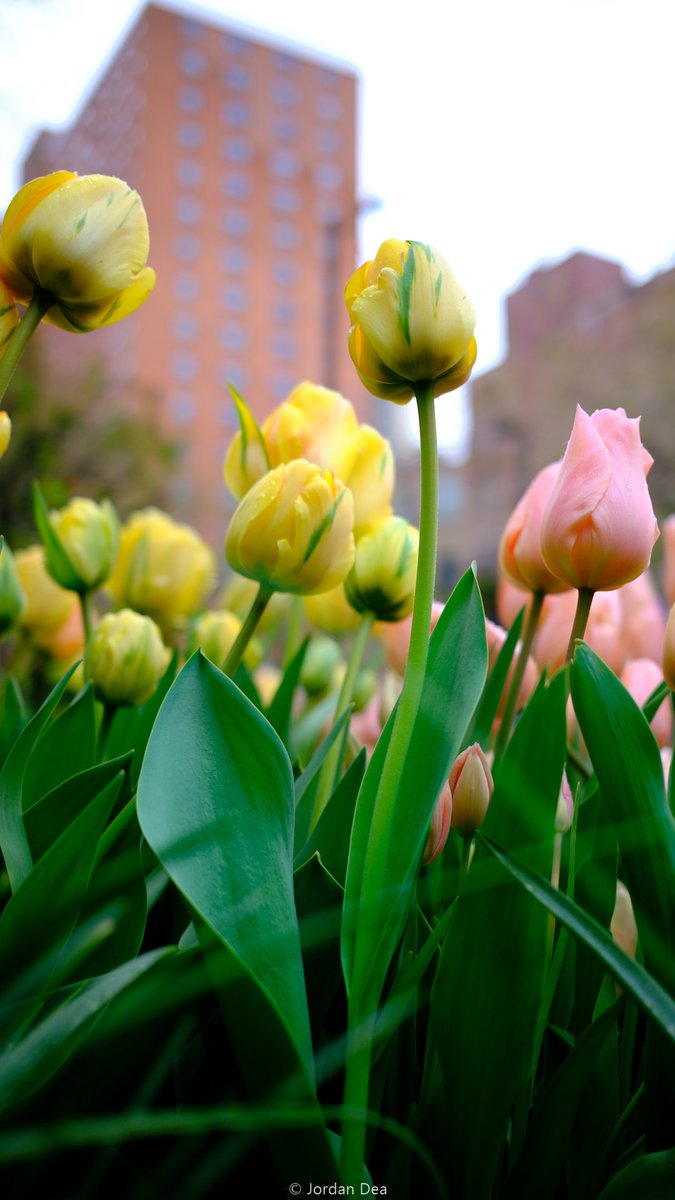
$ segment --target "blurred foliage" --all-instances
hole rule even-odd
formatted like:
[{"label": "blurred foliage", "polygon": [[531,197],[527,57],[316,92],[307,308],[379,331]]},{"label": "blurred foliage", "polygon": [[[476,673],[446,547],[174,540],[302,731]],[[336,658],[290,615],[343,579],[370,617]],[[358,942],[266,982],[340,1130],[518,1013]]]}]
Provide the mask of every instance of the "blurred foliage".
[{"label": "blurred foliage", "polygon": [[130,512],[151,503],[161,506],[167,504],[172,470],[178,458],[178,447],[162,436],[154,419],[154,394],[133,383],[122,386],[111,379],[102,360],[90,361],[68,380],[51,378],[35,352],[28,351],[7,392],[6,407],[12,418],[12,441],[2,464],[2,489],[0,493],[0,529],[14,548],[35,540],[31,492],[33,480],[39,479],[48,507],[59,507],[75,494],[95,499],[112,498],[122,520]]}]

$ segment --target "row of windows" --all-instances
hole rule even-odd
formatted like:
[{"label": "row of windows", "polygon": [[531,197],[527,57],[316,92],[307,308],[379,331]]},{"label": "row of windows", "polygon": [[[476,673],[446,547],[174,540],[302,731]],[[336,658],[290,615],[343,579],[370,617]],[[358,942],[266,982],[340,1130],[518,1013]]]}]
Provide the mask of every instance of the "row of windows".
[{"label": "row of windows", "polygon": [[[260,73],[255,74],[241,63],[232,63],[224,67],[219,74],[223,85],[233,92],[246,92],[260,86]],[[285,78],[270,81],[268,92],[269,98],[280,107],[299,108],[303,101],[303,93],[301,88],[291,80]],[[208,61],[206,55],[192,46],[180,52],[179,63],[182,74],[187,78],[192,80],[204,78],[208,71]],[[314,101],[314,111],[321,120],[337,121],[343,114],[343,103],[339,96],[330,92],[319,92]],[[194,105],[189,111],[198,111],[197,91],[194,87],[189,94],[188,104]]]},{"label": "row of windows", "polygon": [[[240,60],[248,58],[256,43],[232,33],[223,33],[217,42],[213,28],[196,20],[186,17],[181,20],[180,31],[185,40],[193,43],[202,41],[208,37],[209,43],[212,47],[217,45],[232,57]],[[295,74],[301,66],[302,60],[295,55],[276,49],[271,55],[273,68],[284,74]],[[336,85],[340,77],[337,72],[317,64],[315,68],[316,77],[322,85],[330,87]]]},{"label": "row of windows", "polygon": [[[221,307],[231,312],[244,312],[248,310],[252,301],[251,293],[245,285],[240,283],[229,283],[218,292],[218,299]],[[291,325],[299,316],[299,307],[296,302],[286,297],[272,297],[270,304],[270,310],[273,320],[280,325]],[[198,277],[184,272],[175,277],[173,288],[174,294],[178,300],[190,304],[198,298],[200,290],[200,283]],[[188,310],[178,313],[174,322],[174,333],[183,340],[189,340],[198,334],[198,326],[195,318]]]},{"label": "row of windows", "polygon": [[[218,342],[226,350],[232,352],[243,352],[249,350],[251,343],[251,331],[243,324],[236,322],[229,322],[218,329]],[[180,349],[174,352],[170,362],[171,372],[176,379],[183,383],[192,382],[199,374],[199,357],[189,350]],[[289,361],[297,357],[299,350],[299,341],[285,330],[277,330],[271,332],[268,343],[268,349],[273,358],[279,361]],[[174,330],[181,327],[181,323],[192,319],[191,314],[182,313],[177,315],[174,321]]]},{"label": "row of windows", "polygon": [[[250,371],[244,364],[227,359],[218,370],[218,383],[225,389],[231,382],[240,392],[245,393],[250,384]],[[195,417],[197,410],[197,400],[188,387],[179,386],[172,396],[172,411],[175,418],[183,422],[188,422]],[[197,373],[191,356],[179,351],[172,360],[172,372],[179,385],[190,385],[194,380]],[[277,367],[272,373],[270,384],[273,392],[279,399],[283,399],[290,393],[297,382],[297,376],[283,367]],[[220,411],[221,420],[230,425],[237,426],[238,422],[234,406],[229,398],[223,402]],[[294,358],[298,348],[293,349],[293,354],[285,353],[279,354],[272,348],[277,360]]]},{"label": "row of windows", "polygon": [[[271,174],[279,179],[289,183],[300,175],[303,169],[303,161],[299,156],[288,150],[277,149],[269,155],[268,166]],[[315,185],[321,190],[330,191],[335,190],[343,184],[344,172],[338,164],[328,161],[323,161],[316,164],[313,172]],[[253,145],[244,138],[235,137],[226,140],[220,148],[225,159],[236,166],[244,166],[253,158]],[[203,166],[195,159],[180,159],[176,171],[180,182],[188,186],[196,186],[203,180]],[[202,132],[198,128],[187,125],[180,125],[178,132],[178,141],[182,148],[193,150],[201,146],[203,138]]]}]

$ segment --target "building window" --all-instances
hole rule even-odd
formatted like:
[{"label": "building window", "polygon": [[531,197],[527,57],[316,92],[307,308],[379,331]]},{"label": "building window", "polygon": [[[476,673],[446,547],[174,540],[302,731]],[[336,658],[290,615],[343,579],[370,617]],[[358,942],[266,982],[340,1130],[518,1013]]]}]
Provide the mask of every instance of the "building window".
[{"label": "building window", "polygon": [[283,298],[272,301],[272,313],[274,320],[282,324],[289,324],[296,320],[299,310],[296,302]]},{"label": "building window", "polygon": [[193,196],[181,196],[176,200],[175,207],[176,218],[182,223],[193,224],[200,220],[202,213],[202,207],[199,201]]},{"label": "building window", "polygon": [[185,301],[192,301],[196,299],[199,293],[199,282],[197,277],[186,273],[177,276],[174,281],[173,291],[175,296],[179,299]]},{"label": "building window", "polygon": [[174,243],[175,248],[175,252],[179,260],[186,262],[194,261],[199,257],[201,249],[200,239],[195,235],[186,233],[177,236]]},{"label": "building window", "polygon": [[274,53],[273,62],[276,69],[283,73],[290,74],[294,73],[298,70],[299,62],[297,58],[282,51],[278,51]]},{"label": "building window", "polygon": [[270,382],[271,390],[274,398],[281,401],[285,399],[293,389],[297,381],[294,377],[286,373],[279,373],[272,376]]},{"label": "building window", "polygon": [[315,181],[318,187],[324,190],[333,190],[337,188],[341,185],[343,178],[343,173],[340,167],[336,164],[328,162],[319,163],[315,171]]},{"label": "building window", "polygon": [[272,243],[277,249],[291,250],[297,248],[300,242],[300,231],[296,226],[285,223],[281,223],[273,225],[271,237]]},{"label": "building window", "polygon": [[333,94],[322,93],[317,97],[316,104],[316,112],[319,118],[323,120],[337,120],[342,114],[342,103],[339,97]]},{"label": "building window", "polygon": [[171,411],[172,415],[177,422],[181,424],[186,424],[191,422],[195,418],[197,407],[196,402],[193,396],[185,392],[177,392],[171,398]]},{"label": "building window", "polygon": [[172,356],[171,365],[172,371],[175,377],[183,382],[188,382],[194,379],[197,373],[198,365],[196,357],[192,354],[185,351],[180,351]]},{"label": "building window", "polygon": [[249,307],[249,295],[247,289],[241,285],[231,284],[220,290],[220,302],[222,307],[231,312],[243,312]]},{"label": "building window", "polygon": [[187,149],[193,149],[201,146],[204,136],[201,126],[195,122],[182,122],[178,128],[178,141],[181,146]]},{"label": "building window", "polygon": [[273,333],[271,340],[271,349],[274,356],[279,359],[286,360],[294,358],[297,353],[297,344],[295,339],[287,333],[282,331]]},{"label": "building window", "polygon": [[222,214],[221,219],[221,227],[224,233],[230,236],[237,237],[241,237],[245,236],[250,232],[251,226],[251,219],[247,212],[231,210]]},{"label": "building window", "polygon": [[336,154],[342,149],[342,137],[338,130],[334,129],[325,129],[319,131],[316,138],[316,144],[318,152],[322,154]]},{"label": "building window", "polygon": [[298,268],[295,263],[287,261],[280,260],[272,264],[272,278],[274,282],[282,286],[291,286],[297,282],[298,276]]},{"label": "building window", "polygon": [[220,182],[221,190],[229,199],[245,199],[250,195],[252,186],[250,179],[240,172],[232,172],[223,176]]},{"label": "building window", "polygon": [[181,70],[185,76],[196,78],[201,77],[206,73],[206,58],[202,52],[191,47],[181,51],[179,62]]},{"label": "building window", "polygon": [[[231,383],[239,392],[243,393],[249,384],[250,374],[247,368],[242,364],[229,361],[219,368],[219,381],[223,387],[227,387]],[[238,427],[239,423],[234,403],[230,398],[223,407],[233,415],[232,424]]]},{"label": "building window", "polygon": [[271,195],[271,201],[273,209],[278,212],[288,214],[295,213],[299,209],[301,201],[299,193],[290,188],[281,186],[273,188]]},{"label": "building window", "polygon": [[180,159],[176,166],[176,177],[179,183],[188,186],[195,186],[201,182],[203,173],[201,165],[196,160],[188,159]]},{"label": "building window", "polygon": [[246,126],[250,122],[251,114],[249,105],[240,100],[232,100],[221,107],[221,118],[231,125],[238,127]]},{"label": "building window", "polygon": [[240,246],[233,245],[225,247],[221,252],[220,257],[220,262],[223,269],[234,274],[241,274],[246,272],[249,268],[250,256],[247,250]]},{"label": "building window", "polygon": [[205,26],[199,22],[190,18],[185,17],[180,19],[180,29],[182,36],[188,39],[196,39],[202,37],[205,32]]},{"label": "building window", "polygon": [[175,337],[182,341],[186,341],[193,340],[197,335],[199,328],[199,322],[196,316],[190,312],[182,312],[175,315],[173,322],[173,329]]},{"label": "building window", "polygon": [[273,83],[271,89],[271,96],[274,103],[287,107],[292,107],[298,105],[301,95],[300,90],[297,85],[289,80],[285,79]]},{"label": "building window", "polygon": [[179,106],[182,111],[194,113],[201,110],[204,102],[203,90],[195,85],[184,85],[180,88],[179,95]]},{"label": "building window", "polygon": [[299,135],[299,125],[297,120],[293,117],[284,115],[275,117],[272,124],[273,135],[277,141],[296,141]]},{"label": "building window", "polygon": [[225,85],[233,90],[239,91],[248,89],[251,82],[251,76],[249,71],[246,67],[239,63],[234,63],[226,66],[223,72],[222,78]]},{"label": "building window", "polygon": [[288,150],[276,150],[270,155],[269,164],[271,172],[276,176],[280,178],[287,179],[293,178],[298,175],[300,168],[300,162],[298,156]]},{"label": "building window", "polygon": [[223,326],[219,329],[218,337],[220,342],[227,350],[236,351],[246,350],[249,342],[248,331],[244,325],[239,323],[230,323]]},{"label": "building window", "polygon": [[222,149],[223,154],[227,161],[240,164],[250,161],[253,151],[252,145],[249,140],[243,137],[231,137],[224,141]]},{"label": "building window", "polygon": [[226,51],[235,57],[244,57],[248,55],[251,47],[250,42],[243,38],[233,34],[226,34],[224,37],[224,46]]}]

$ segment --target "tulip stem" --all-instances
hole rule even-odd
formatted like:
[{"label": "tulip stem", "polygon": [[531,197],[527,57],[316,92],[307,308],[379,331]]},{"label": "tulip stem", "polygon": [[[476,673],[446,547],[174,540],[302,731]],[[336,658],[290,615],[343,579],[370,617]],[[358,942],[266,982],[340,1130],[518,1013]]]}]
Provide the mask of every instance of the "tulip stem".
[{"label": "tulip stem", "polygon": [[300,641],[300,634],[302,623],[303,613],[302,600],[301,596],[297,595],[291,597],[291,601],[286,646],[283,661],[283,666],[284,670],[288,667],[298,648]]},{"label": "tulip stem", "polygon": [[[355,634],[346,670],[337,701],[334,717],[334,721],[338,720],[351,702],[355,683],[371,630],[374,618],[373,613],[365,613]],[[333,791],[340,766],[343,752],[346,730],[344,735],[337,739],[328,753],[321,769],[311,821],[310,830],[314,828]]]},{"label": "tulip stem", "polygon": [[566,663],[570,663],[574,654],[576,641],[582,639],[587,625],[591,606],[595,592],[589,588],[579,588],[578,599],[573,626],[566,655]]},{"label": "tulip stem", "polygon": [[91,594],[88,590],[78,593],[82,615],[85,649],[88,647],[91,637],[92,629],[90,603]]},{"label": "tulip stem", "polygon": [[532,593],[532,599],[524,628],[519,656],[509,685],[499,730],[495,745],[495,764],[499,762],[505,750],[510,736],[519,695],[536,629],[538,624],[545,596],[545,592],[537,591]]},{"label": "tulip stem", "polygon": [[0,361],[0,401],[2,401],[10,381],[32,335],[48,310],[54,303],[54,299],[51,294],[37,288],[30,303],[21,319],[12,332],[6,344],[4,352]]},{"label": "tulip stem", "polygon": [[[420,434],[421,483],[418,561],[410,643],[402,690],[397,707],[387,754],[374,801],[369,840],[376,841],[382,897],[386,897],[389,884],[387,877],[389,843],[395,835],[393,805],[419,709],[427,662],[436,566],[438,510],[438,460],[433,381],[416,384]],[[348,1045],[345,1080],[344,1102],[351,1115],[345,1118],[342,1129],[341,1176],[345,1184],[360,1185],[365,1151],[365,1124],[353,1111],[365,1111],[367,1107],[372,1038],[365,1037],[361,1025],[364,1003],[362,995],[351,995],[350,999]],[[359,961],[364,949],[359,937],[360,921],[355,930],[354,973],[363,975],[365,964]],[[377,1006],[378,996],[371,987],[366,1012]],[[371,910],[362,919],[370,924],[374,918]],[[374,865],[367,849],[364,857]]]},{"label": "tulip stem", "polygon": [[253,634],[273,593],[274,589],[261,583],[259,589],[248,614],[226,659],[222,669],[227,676],[232,677],[240,663],[249,641]]}]

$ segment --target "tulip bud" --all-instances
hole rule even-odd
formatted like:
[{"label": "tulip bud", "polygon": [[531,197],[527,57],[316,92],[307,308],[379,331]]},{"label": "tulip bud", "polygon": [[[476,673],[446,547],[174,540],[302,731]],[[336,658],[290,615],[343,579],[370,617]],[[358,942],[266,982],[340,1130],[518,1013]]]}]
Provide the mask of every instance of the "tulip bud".
[{"label": "tulip bud", "polygon": [[514,586],[534,592],[555,593],[568,590],[569,585],[555,576],[547,567],[542,557],[540,545],[541,521],[560,470],[560,462],[550,464],[538,473],[523,495],[507,522],[499,546],[499,567]]},{"label": "tulip bud", "polygon": [[38,510],[38,521],[45,543],[45,564],[52,578],[64,588],[82,593],[95,589],[108,577],[115,563],[119,542],[119,524],[115,510],[108,499],[99,504],[90,499],[76,497],[60,510],[45,513],[46,527]]},{"label": "tulip bud", "polygon": [[433,813],[430,830],[424,850],[422,861],[423,865],[427,865],[434,861],[441,853],[447,841],[452,823],[453,799],[450,787],[447,782],[443,788]]},{"label": "tulip bud", "polygon": [[555,817],[555,832],[561,835],[566,834],[571,829],[574,816],[574,801],[566,772],[563,772],[561,785]]},{"label": "tulip bud", "polygon": [[465,839],[471,839],[483,822],[494,787],[491,769],[486,755],[478,744],[475,743],[468,747],[457,757],[450,773],[449,782],[452,798],[452,826]]},{"label": "tulip bud", "polygon": [[0,549],[0,635],[17,622],[25,606],[25,602],[13,556],[6,541]]},{"label": "tulip bud", "polygon": [[79,602],[75,596],[55,583],[46,570],[43,547],[36,545],[20,551],[15,554],[15,565],[20,585],[25,601],[25,606],[21,616],[21,624],[28,629],[34,640],[39,639],[45,634],[61,627],[70,615],[73,605],[79,608]]},{"label": "tulip bud", "polygon": [[155,272],[146,265],[150,241],[146,216],[139,194],[118,178],[101,175],[80,176],[63,170],[28,182],[15,196],[6,211],[0,233],[0,278],[20,302],[28,304],[36,290],[49,294],[53,302],[45,319],[69,331],[86,332],[118,321],[135,310],[145,300],[155,284]]},{"label": "tulip bud", "polygon": [[387,622],[397,622],[412,612],[416,576],[419,535],[417,530],[401,517],[389,517],[374,530],[357,541],[354,564],[345,582],[345,592],[349,602],[359,613],[373,613],[376,619]]},{"label": "tulip bud", "polygon": [[153,693],[170,660],[170,653],[163,642],[157,625],[148,617],[123,608],[120,612],[106,614],[93,632],[85,658],[85,675],[93,684],[98,697],[110,706],[136,706],[145,703]]},{"label": "tulip bud", "polygon": [[341,662],[340,650],[334,641],[327,637],[323,637],[312,640],[307,648],[300,674],[300,681],[310,696],[318,695],[328,690],[334,682],[335,672]]},{"label": "tulip bud", "polygon": [[8,414],[5,410],[0,410],[0,458],[3,457],[9,445],[11,438],[11,420]]},{"label": "tulip bud", "polygon": [[106,584],[106,589],[119,607],[127,607],[148,614],[164,628],[181,624],[198,609],[212,588],[215,578],[215,561],[212,551],[194,530],[187,525],[174,522],[169,516],[153,507],[133,514],[122,528],[116,565]]},{"label": "tulip bud", "polygon": [[629,957],[635,958],[637,949],[638,933],[630,894],[624,884],[618,879],[617,885],[615,905],[610,923],[610,931],[615,942]]},{"label": "tulip bud", "polygon": [[[195,622],[189,637],[188,647],[190,654],[200,647],[209,660],[222,669],[241,629],[242,623],[235,614],[225,611],[209,611],[200,615]],[[243,655],[243,660],[249,669],[256,667],[262,658],[262,650],[258,639],[250,638]]]},{"label": "tulip bud", "polygon": [[593,590],[612,590],[636,578],[649,566],[652,547],[659,533],[645,479],[653,460],[640,443],[639,418],[629,419],[623,409],[601,409],[589,416],[577,405],[573,430],[541,526],[541,550],[544,561],[551,572],[572,587]]},{"label": "tulip bud", "polygon": [[298,459],[271,470],[250,489],[233,515],[226,537],[225,552],[228,563],[236,571],[263,584],[270,589],[310,595],[336,587],[345,577],[354,559],[353,520],[353,503],[351,494],[332,474],[302,459]]},{"label": "tulip bud", "polygon": [[361,425],[355,437],[355,459],[353,467],[346,477],[341,477],[352,493],[354,501],[354,535],[356,541],[392,515],[391,504],[394,486],[394,461],[390,443],[375,429],[367,425]]},{"label": "tulip bud", "polygon": [[436,396],[460,386],[468,379],[476,357],[476,345],[473,333],[475,318],[473,307],[454,278],[443,258],[430,246],[417,242],[404,242],[391,239],[381,245],[374,260],[365,263],[352,275],[345,289],[345,299],[350,318],[349,351],[363,385],[375,395],[404,404],[413,396],[415,383],[433,382]]},{"label": "tulip bud", "polygon": [[352,697],[352,702],[356,713],[363,711],[372,699],[377,690],[378,684],[378,677],[376,673],[372,668],[366,667],[358,673],[354,686]]},{"label": "tulip bud", "polygon": [[[621,673],[620,678],[623,685],[641,708],[657,687],[663,683],[663,675],[657,664],[648,658],[640,658],[626,663]],[[651,718],[651,727],[659,747],[670,746],[672,738],[672,713],[670,698],[666,698]]]},{"label": "tulip bud", "polygon": [[317,595],[303,597],[303,607],[308,621],[318,629],[333,636],[339,636],[355,631],[361,623],[360,615],[353,609],[346,598],[344,584],[340,584],[335,588]]}]

